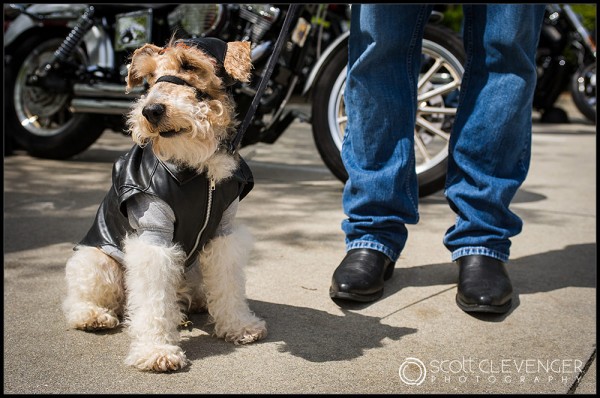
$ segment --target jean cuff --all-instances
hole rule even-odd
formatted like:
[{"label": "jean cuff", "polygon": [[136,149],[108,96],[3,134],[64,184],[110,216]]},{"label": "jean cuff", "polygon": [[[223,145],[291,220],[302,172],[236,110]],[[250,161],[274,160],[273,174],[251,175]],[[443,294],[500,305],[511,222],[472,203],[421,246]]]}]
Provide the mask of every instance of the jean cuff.
[{"label": "jean cuff", "polygon": [[390,258],[391,262],[396,262],[399,256],[399,255],[382,244],[377,242],[372,241],[360,240],[349,242],[346,245],[346,251],[354,249],[371,249],[379,251],[383,253]]},{"label": "jean cuff", "polygon": [[452,252],[452,262],[456,261],[458,258],[470,255],[482,255],[494,258],[501,261],[505,263],[508,262],[509,257],[508,254],[503,253],[484,247],[476,246],[474,247],[464,247],[456,250]]}]

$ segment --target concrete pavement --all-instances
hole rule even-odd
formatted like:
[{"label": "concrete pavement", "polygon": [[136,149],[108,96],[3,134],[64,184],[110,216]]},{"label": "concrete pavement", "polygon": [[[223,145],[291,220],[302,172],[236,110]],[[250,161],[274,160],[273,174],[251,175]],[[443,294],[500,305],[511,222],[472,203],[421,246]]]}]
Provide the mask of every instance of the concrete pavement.
[{"label": "concrete pavement", "polygon": [[93,334],[68,329],[60,308],[65,289],[63,268],[73,246],[87,230],[110,181],[112,162],[131,145],[129,138],[107,131],[91,149],[69,161],[36,160],[20,153],[4,159],[4,394],[144,393],[371,393],[394,394],[431,393],[596,393],[596,127],[584,120],[567,99],[561,98],[573,123],[556,125],[534,124],[533,157],[529,175],[511,208],[525,220],[524,231],[514,239],[509,270],[515,289],[515,306],[506,316],[470,316],[455,305],[457,271],[441,241],[454,218],[441,193],[420,200],[421,222],[409,227],[410,239],[380,302],[340,308],[327,297],[331,274],[344,255],[341,198],[342,184],[327,171],[313,145],[310,126],[296,121],[274,145],[259,144],[242,150],[254,173],[256,186],[240,207],[239,218],[255,235],[256,243],[247,272],[247,293],[251,308],[268,322],[269,334],[265,340],[249,346],[235,346],[212,337],[207,315],[192,315],[192,326],[182,331],[182,345],[192,365],[182,371],[168,374],[143,373],[122,365],[130,343],[124,330]]}]

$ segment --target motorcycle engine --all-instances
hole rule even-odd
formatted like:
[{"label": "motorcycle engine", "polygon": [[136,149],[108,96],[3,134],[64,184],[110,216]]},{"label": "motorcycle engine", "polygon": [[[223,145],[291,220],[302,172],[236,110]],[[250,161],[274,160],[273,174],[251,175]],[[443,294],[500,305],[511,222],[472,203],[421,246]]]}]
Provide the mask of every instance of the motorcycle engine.
[{"label": "motorcycle engine", "polygon": [[263,37],[277,19],[280,13],[280,9],[269,4],[241,4],[240,6],[239,13],[240,17],[250,23],[251,30],[248,33],[248,38],[253,43],[259,43]]},{"label": "motorcycle engine", "polygon": [[211,4],[179,4],[168,16],[168,22],[170,27],[182,32],[191,37],[220,36],[222,29],[226,28],[232,15],[237,13],[241,22],[245,22],[245,27],[239,26],[244,30],[238,34],[242,36],[236,40],[249,40],[253,43],[259,43],[263,37],[280,15],[280,9],[269,4],[239,4],[235,5]]},{"label": "motorcycle engine", "polygon": [[184,32],[191,37],[202,37],[214,34],[220,28],[224,21],[224,14],[225,12],[223,4],[181,4],[174,9],[168,16],[168,22],[170,27],[176,27]]}]

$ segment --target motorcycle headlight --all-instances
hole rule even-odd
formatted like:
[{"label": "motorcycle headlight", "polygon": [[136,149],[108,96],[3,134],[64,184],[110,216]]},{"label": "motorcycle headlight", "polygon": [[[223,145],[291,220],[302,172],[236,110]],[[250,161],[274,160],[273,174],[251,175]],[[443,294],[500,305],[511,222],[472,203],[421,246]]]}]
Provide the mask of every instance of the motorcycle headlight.
[{"label": "motorcycle headlight", "polygon": [[217,30],[223,19],[224,8],[222,4],[181,4],[172,11],[168,16],[168,22],[171,27],[178,26],[190,36],[195,37],[202,37],[211,34]]}]

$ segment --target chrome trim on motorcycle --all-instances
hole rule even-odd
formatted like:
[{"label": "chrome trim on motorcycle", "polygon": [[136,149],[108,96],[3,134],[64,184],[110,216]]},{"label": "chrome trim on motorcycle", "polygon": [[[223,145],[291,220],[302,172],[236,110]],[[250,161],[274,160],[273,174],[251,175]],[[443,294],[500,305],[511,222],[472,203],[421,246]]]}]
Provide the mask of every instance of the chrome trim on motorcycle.
[{"label": "chrome trim on motorcycle", "polygon": [[76,98],[72,100],[69,110],[73,113],[91,113],[100,114],[121,115],[126,113],[131,109],[132,105],[131,101],[123,101],[103,99]]},{"label": "chrome trim on motorcycle", "polygon": [[73,87],[74,96],[79,97],[118,98],[128,100],[134,99],[138,97],[144,92],[144,88],[140,86],[137,86],[131,89],[129,93],[125,93],[125,85],[106,83],[98,83],[93,85],[85,84],[75,84]]},{"label": "chrome trim on motorcycle", "polygon": [[73,90],[75,98],[71,102],[70,111],[74,113],[87,113],[104,114],[119,115],[127,113],[133,105],[133,101],[141,96],[145,90],[143,87],[134,87],[129,93],[125,93],[125,85],[105,83],[99,83],[94,85],[82,84],[75,84]]}]

